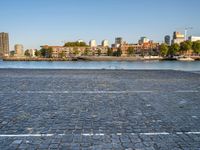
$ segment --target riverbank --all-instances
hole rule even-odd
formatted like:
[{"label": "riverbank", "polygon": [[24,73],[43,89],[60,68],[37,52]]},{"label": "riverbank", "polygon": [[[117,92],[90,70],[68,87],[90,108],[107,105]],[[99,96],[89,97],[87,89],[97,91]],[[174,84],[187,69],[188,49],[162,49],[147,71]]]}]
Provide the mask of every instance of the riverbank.
[{"label": "riverbank", "polygon": [[24,57],[20,58],[12,57],[7,57],[2,59],[4,60],[2,61],[69,61],[72,59],[66,58],[34,58]]},{"label": "riverbank", "polygon": [[139,57],[122,57],[106,56],[81,56],[79,57],[63,58],[32,58],[26,57],[28,58],[24,57],[21,58],[17,57],[9,57],[3,58],[3,61],[137,61],[154,60],[163,60],[163,58],[159,57],[145,57],[147,58]]},{"label": "riverbank", "polygon": [[[28,57],[7,57],[3,58],[3,61],[175,61],[178,59],[176,58],[165,58],[157,56],[152,56],[138,57],[123,57],[105,56],[81,56],[77,57],[61,58],[40,58],[32,57],[34,58]],[[196,61],[198,61],[200,60],[200,56],[192,56],[190,57]]]}]

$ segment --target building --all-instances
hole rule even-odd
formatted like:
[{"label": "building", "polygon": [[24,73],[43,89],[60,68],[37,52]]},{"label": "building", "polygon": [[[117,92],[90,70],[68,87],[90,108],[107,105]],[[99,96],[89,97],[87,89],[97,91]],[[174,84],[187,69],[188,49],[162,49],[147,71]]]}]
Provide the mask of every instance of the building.
[{"label": "building", "polygon": [[165,44],[170,45],[171,43],[171,39],[170,35],[166,35],[164,38]]},{"label": "building", "polygon": [[76,42],[81,43],[85,42],[81,39],[80,39]]},{"label": "building", "polygon": [[109,47],[109,41],[107,40],[103,40],[102,42],[102,46],[105,47]]},{"label": "building", "polygon": [[17,44],[14,46],[15,52],[14,56],[18,57],[22,57],[24,54],[23,45],[21,44]]},{"label": "building", "polygon": [[97,46],[96,40],[92,40],[89,42],[89,46],[93,48],[96,48]]},{"label": "building", "polygon": [[9,56],[9,37],[8,33],[6,33],[2,32],[1,34],[0,32],[0,57],[7,56]]},{"label": "building", "polygon": [[78,56],[83,55],[85,51],[88,47],[69,47],[57,46],[53,46],[43,45],[45,46],[41,46],[41,48],[48,49],[48,48],[52,48],[52,57],[55,58],[67,57],[76,56],[74,55]]},{"label": "building", "polygon": [[191,36],[187,39],[192,42],[199,41],[200,41],[200,37],[198,36]]},{"label": "building", "polygon": [[119,37],[115,38],[115,44],[118,45],[122,45],[123,43],[123,38],[122,37]]},{"label": "building", "polygon": [[35,52],[37,51],[34,49],[29,49],[30,56],[32,57],[36,57]]},{"label": "building", "polygon": [[175,32],[174,31],[173,36],[172,44],[179,44],[185,41],[185,35],[179,32]]},{"label": "building", "polygon": [[[141,49],[141,45],[137,44],[122,44],[122,46],[121,44],[119,48],[121,49],[122,53],[121,57],[122,56],[126,56],[124,57],[129,56],[129,48],[133,49],[134,50],[134,54],[137,54],[137,51]],[[116,49],[113,49],[113,51],[117,51],[117,47]]]},{"label": "building", "polygon": [[101,46],[103,45],[99,46],[101,45],[97,46],[96,50],[94,51],[96,56],[99,56],[99,51],[100,53],[100,55],[103,56],[107,56],[107,51],[108,53],[109,46]]},{"label": "building", "polygon": [[151,41],[146,37],[141,37],[138,43],[141,44],[147,43]]}]

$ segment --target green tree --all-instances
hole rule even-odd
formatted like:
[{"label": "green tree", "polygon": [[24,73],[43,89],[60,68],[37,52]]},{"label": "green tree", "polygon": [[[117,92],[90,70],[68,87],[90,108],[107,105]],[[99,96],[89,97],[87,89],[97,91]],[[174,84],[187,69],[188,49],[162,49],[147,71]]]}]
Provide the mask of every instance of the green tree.
[{"label": "green tree", "polygon": [[74,48],[73,51],[73,53],[75,56],[79,54],[79,52],[78,48]]},{"label": "green tree", "polygon": [[61,58],[65,58],[66,56],[64,51],[61,51],[63,52],[59,53],[59,57]]},{"label": "green tree", "polygon": [[25,56],[30,57],[30,53],[29,50],[26,50],[24,54]]},{"label": "green tree", "polygon": [[35,56],[40,57],[41,55],[41,51],[37,50],[35,52]]},{"label": "green tree", "polygon": [[45,57],[46,55],[46,49],[42,48],[40,51],[42,57]]},{"label": "green tree", "polygon": [[160,55],[162,56],[166,56],[168,54],[169,48],[167,44],[164,43],[160,45]]},{"label": "green tree", "polygon": [[180,46],[176,43],[174,44],[173,44],[170,46],[168,51],[168,55],[173,56],[178,52],[179,52],[180,48]]},{"label": "green tree", "polygon": [[52,58],[53,49],[50,47],[46,49],[44,48],[43,47],[40,51],[42,56],[46,58]]},{"label": "green tree", "polygon": [[64,47],[84,47],[89,46],[84,42],[69,42],[65,43]]},{"label": "green tree", "polygon": [[192,42],[190,41],[184,41],[186,42],[182,42],[180,45],[180,50],[183,52],[187,51],[192,49]]},{"label": "green tree", "polygon": [[119,47],[117,50],[117,51],[114,52],[113,55],[114,56],[120,57],[122,55],[122,51]]},{"label": "green tree", "polygon": [[200,41],[195,41],[197,42],[193,42],[192,48],[194,52],[194,53],[199,54],[200,54]]},{"label": "green tree", "polygon": [[53,50],[51,47],[47,49],[47,56],[48,58],[52,58]]},{"label": "green tree", "polygon": [[98,56],[102,55],[101,54],[101,49],[98,49]]},{"label": "green tree", "polygon": [[122,54],[122,50],[119,48],[118,47],[116,54],[117,57],[120,57]]},{"label": "green tree", "polygon": [[90,51],[87,47],[84,51],[84,55],[87,56],[89,55]]},{"label": "green tree", "polygon": [[108,56],[113,56],[113,50],[110,48],[108,48],[107,53]]},{"label": "green tree", "polygon": [[128,50],[128,54],[129,56],[133,56],[135,51],[133,47],[129,47]]}]

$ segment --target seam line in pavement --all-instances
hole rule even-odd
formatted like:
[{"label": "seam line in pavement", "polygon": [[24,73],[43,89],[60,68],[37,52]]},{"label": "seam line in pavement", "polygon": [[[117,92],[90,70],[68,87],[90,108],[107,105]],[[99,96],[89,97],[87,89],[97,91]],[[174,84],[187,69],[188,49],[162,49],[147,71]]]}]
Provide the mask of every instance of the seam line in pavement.
[{"label": "seam line in pavement", "polygon": [[[11,91],[7,94],[120,94],[135,93],[153,93],[164,92],[162,91],[151,91],[145,90],[147,91],[143,90],[144,91],[140,90],[142,91]],[[176,91],[171,91],[171,93],[197,93],[200,91],[194,90],[180,90]],[[0,94],[6,94],[8,93],[6,92],[0,92]]]},{"label": "seam line in pavement", "polygon": [[[154,132],[150,133],[119,133],[113,134],[116,135],[120,136],[125,134],[126,136],[127,134],[134,135],[140,135],[151,136],[166,135],[175,135],[173,134],[182,135],[184,134],[189,135],[200,135],[200,132],[177,132],[173,133],[165,132]],[[48,137],[57,136],[55,135],[60,136],[65,136],[70,134],[1,134],[0,137]],[[97,134],[91,133],[84,133],[79,135],[86,136],[103,136],[108,135],[110,134],[98,133]],[[111,135],[113,135],[111,132],[110,136]]]}]

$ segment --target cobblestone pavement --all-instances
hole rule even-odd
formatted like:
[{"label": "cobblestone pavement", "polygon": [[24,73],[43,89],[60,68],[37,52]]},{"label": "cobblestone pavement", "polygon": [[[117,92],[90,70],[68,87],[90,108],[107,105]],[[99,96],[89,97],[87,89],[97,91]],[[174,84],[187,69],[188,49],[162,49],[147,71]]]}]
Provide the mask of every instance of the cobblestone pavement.
[{"label": "cobblestone pavement", "polygon": [[200,150],[200,75],[195,73],[176,71],[150,71],[98,70],[27,70],[0,69],[0,150],[12,149],[51,149],[76,150],[80,149],[87,150],[105,150],[109,149],[118,150],[182,150]]}]

